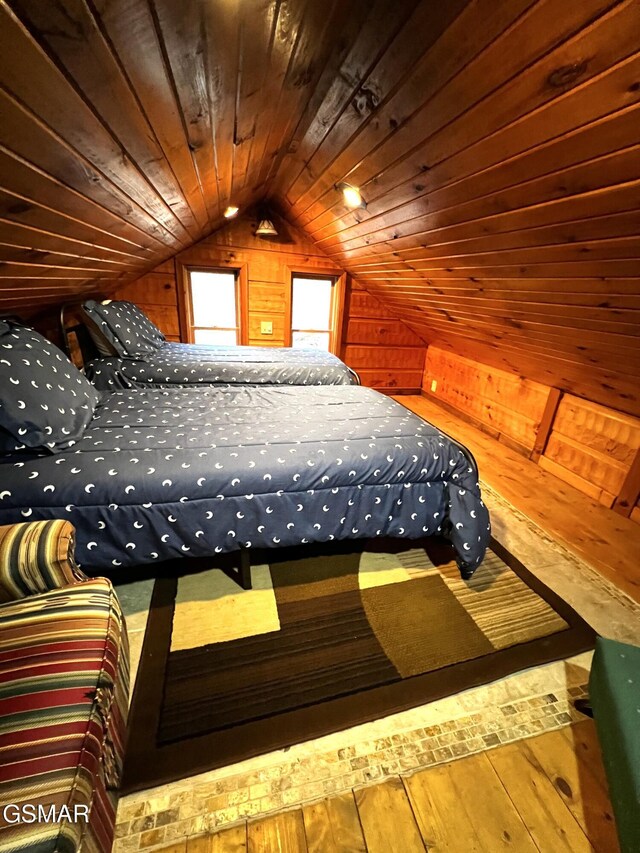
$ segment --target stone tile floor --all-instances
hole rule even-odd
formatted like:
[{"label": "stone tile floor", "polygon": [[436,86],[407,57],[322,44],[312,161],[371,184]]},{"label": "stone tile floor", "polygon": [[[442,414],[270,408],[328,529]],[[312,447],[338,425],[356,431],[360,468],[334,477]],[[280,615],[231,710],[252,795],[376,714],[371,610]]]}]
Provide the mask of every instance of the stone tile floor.
[{"label": "stone tile floor", "polygon": [[[585,653],[574,658],[531,669],[439,701],[234,765],[121,798],[114,852],[151,850],[184,838],[215,830],[251,816],[261,816],[384,779],[388,776],[410,772],[564,726],[582,718],[571,705],[575,699],[585,695],[592,653]],[[600,634],[640,645],[640,607],[567,549],[554,542],[544,532],[485,485],[482,490],[491,513],[494,535],[526,566],[581,614]],[[118,588],[132,640],[132,672],[136,673],[153,582],[143,581]]]}]

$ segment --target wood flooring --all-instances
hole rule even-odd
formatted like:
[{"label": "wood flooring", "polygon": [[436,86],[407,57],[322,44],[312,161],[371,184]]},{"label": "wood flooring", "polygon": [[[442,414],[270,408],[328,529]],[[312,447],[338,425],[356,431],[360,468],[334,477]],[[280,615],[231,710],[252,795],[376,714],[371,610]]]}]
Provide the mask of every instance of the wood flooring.
[{"label": "wood flooring", "polygon": [[577,554],[636,601],[640,603],[640,525],[608,509],[541,468],[530,460],[491,437],[431,400],[421,396],[400,396],[395,399],[467,446],[476,458],[482,479],[517,509],[529,517],[555,539]]},{"label": "wood flooring", "polygon": [[501,850],[523,853],[616,853],[619,848],[593,721],[586,720],[579,724],[420,771],[410,776],[394,776],[384,782],[225,829],[213,834],[190,837],[163,849],[157,853],[411,853],[424,850],[447,853],[496,853]]}]

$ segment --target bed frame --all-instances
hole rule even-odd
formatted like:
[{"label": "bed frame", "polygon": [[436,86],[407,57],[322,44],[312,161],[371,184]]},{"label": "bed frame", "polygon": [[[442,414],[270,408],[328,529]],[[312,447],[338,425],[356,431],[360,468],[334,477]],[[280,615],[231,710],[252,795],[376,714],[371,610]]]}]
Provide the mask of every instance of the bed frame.
[{"label": "bed frame", "polygon": [[61,337],[65,352],[70,359],[79,369],[83,370],[87,362],[100,356],[96,346],[92,339],[81,313],[81,302],[72,302],[61,305],[59,319]]}]

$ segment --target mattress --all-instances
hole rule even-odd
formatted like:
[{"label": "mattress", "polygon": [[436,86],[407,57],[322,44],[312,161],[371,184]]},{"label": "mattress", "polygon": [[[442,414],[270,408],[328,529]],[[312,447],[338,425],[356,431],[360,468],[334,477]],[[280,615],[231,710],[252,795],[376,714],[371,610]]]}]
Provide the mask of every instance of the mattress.
[{"label": "mattress", "polygon": [[481,562],[490,537],[488,513],[481,499],[475,464],[466,450],[398,403],[364,387],[238,386],[105,392],[83,436],[71,450],[52,455],[13,456],[3,461],[0,472],[0,523],[58,517],[70,520],[77,528],[76,556],[85,570],[93,572],[157,562],[177,557],[204,556],[246,548],[281,547],[303,543],[388,536],[413,539],[440,532],[453,543],[462,573],[469,576]]},{"label": "mattress", "polygon": [[147,388],[151,385],[244,384],[313,385],[357,385],[357,377],[340,359],[328,352],[309,349],[236,346],[221,346],[166,343],[155,352],[134,358],[116,356],[92,360],[86,365],[85,374],[98,389],[105,390]]}]

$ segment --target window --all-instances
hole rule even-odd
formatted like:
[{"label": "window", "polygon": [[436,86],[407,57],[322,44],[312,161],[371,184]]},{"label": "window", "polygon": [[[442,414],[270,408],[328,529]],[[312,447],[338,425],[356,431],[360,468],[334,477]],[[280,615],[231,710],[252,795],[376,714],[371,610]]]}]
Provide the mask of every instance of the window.
[{"label": "window", "polygon": [[331,348],[334,282],[333,278],[313,278],[294,275],[292,290],[292,347],[327,350]]},{"label": "window", "polygon": [[237,345],[238,341],[237,276],[235,272],[217,271],[200,271],[190,270],[188,274],[191,306],[191,325],[193,333],[193,339],[196,344]]}]

